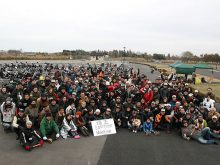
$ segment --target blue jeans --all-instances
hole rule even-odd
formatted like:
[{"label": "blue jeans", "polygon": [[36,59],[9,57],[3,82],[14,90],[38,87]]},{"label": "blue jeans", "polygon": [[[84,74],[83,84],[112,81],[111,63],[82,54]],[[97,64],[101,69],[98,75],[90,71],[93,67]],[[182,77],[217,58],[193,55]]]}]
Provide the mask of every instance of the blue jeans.
[{"label": "blue jeans", "polygon": [[210,139],[211,131],[210,133],[210,129],[211,128],[207,127],[203,129],[202,129],[197,139],[200,143],[205,144],[212,144],[216,141]]}]

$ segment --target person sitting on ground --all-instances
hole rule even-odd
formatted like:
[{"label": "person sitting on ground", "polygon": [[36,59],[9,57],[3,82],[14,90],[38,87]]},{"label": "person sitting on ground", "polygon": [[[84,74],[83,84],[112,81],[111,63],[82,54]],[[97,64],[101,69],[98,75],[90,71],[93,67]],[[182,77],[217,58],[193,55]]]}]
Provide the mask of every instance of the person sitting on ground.
[{"label": "person sitting on ground", "polygon": [[199,114],[201,115],[198,115],[198,119],[195,120],[194,123],[196,127],[195,128],[199,130],[201,130],[207,127],[207,123],[206,120],[203,119],[203,115]]},{"label": "person sitting on ground", "polygon": [[59,129],[57,125],[53,119],[52,120],[52,115],[51,113],[47,113],[43,119],[42,120],[40,124],[40,131],[44,141],[49,141],[47,142],[51,143],[57,139],[58,139],[60,135],[59,134]]},{"label": "person sitting on ground", "polygon": [[1,116],[1,120],[4,131],[7,133],[13,130],[12,123],[13,119],[15,115],[15,102],[14,104],[11,100],[11,98],[7,98],[5,102],[3,102],[0,108]]},{"label": "person sitting on ground", "polygon": [[39,134],[34,130],[32,126],[32,122],[31,121],[27,121],[25,127],[21,129],[20,136],[20,141],[22,146],[25,150],[30,151],[35,148],[38,147],[43,146],[44,142],[41,138]]},{"label": "person sitting on ground", "polygon": [[80,139],[80,137],[78,133],[77,132],[77,128],[74,123],[72,117],[72,115],[70,114],[66,114],[65,119],[64,117],[62,127],[60,132],[62,137],[63,137],[65,140],[68,136],[71,137],[75,139]]},{"label": "person sitting on ground", "polygon": [[129,123],[129,128],[130,128],[132,132],[137,133],[137,130],[138,132],[141,128],[141,120],[136,111],[133,111],[132,114],[131,119]]},{"label": "person sitting on ground", "polygon": [[192,125],[188,125],[188,122],[187,121],[183,121],[183,126],[181,132],[182,132],[182,136],[184,139],[190,141],[188,140],[193,139],[203,144],[217,144],[215,145],[219,144],[215,141],[210,139],[211,131],[210,133],[210,129],[211,128],[207,127],[201,130],[196,129],[196,126],[191,124]]},{"label": "person sitting on ground", "polygon": [[17,138],[16,138],[18,141],[20,134],[21,128],[24,128],[26,126],[26,122],[30,121],[29,120],[29,119],[28,115],[25,115],[24,113],[24,109],[21,109],[20,107],[18,114],[14,116],[13,120],[12,125],[14,128],[15,134],[16,132]]},{"label": "person sitting on ground", "polygon": [[143,125],[143,129],[144,133],[148,136],[152,133],[156,135],[159,135],[159,131],[155,131],[153,128],[153,121],[149,118],[147,118]]},{"label": "person sitting on ground", "polygon": [[80,129],[80,131],[83,135],[84,136],[89,136],[88,128],[84,125],[86,124],[82,116],[82,113],[79,111],[77,111],[75,116],[74,123],[76,126],[79,131]]},{"label": "person sitting on ground", "polygon": [[220,139],[220,123],[218,118],[215,114],[213,117],[212,115],[212,120],[208,122],[208,126],[209,126],[211,131],[211,135],[212,137]]}]

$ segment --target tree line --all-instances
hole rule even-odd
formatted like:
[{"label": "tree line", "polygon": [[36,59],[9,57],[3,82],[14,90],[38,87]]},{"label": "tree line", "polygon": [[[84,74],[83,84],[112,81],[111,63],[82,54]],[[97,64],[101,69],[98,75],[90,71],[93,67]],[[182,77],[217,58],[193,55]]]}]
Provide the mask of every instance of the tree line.
[{"label": "tree line", "polygon": [[[180,55],[174,55],[166,54],[168,55],[157,53],[152,54],[130,51],[132,50],[110,50],[112,51],[100,50],[88,51],[80,49],[75,49],[77,50],[64,50],[61,52],[56,53],[56,55],[73,56],[71,57],[78,58],[89,58],[89,56],[103,56],[107,55],[111,58],[125,58],[123,57],[143,58],[149,61],[156,60],[178,60],[187,63],[192,63],[203,62],[212,63],[217,65],[220,64],[220,55],[217,53],[210,54],[206,54],[196,55],[189,51],[184,52]],[[21,50],[10,50],[2,52],[1,51],[0,55],[10,54],[8,55],[21,55],[26,53],[22,52],[22,48]],[[40,54],[46,56],[51,54],[49,53],[45,53],[35,52],[36,56]]]}]

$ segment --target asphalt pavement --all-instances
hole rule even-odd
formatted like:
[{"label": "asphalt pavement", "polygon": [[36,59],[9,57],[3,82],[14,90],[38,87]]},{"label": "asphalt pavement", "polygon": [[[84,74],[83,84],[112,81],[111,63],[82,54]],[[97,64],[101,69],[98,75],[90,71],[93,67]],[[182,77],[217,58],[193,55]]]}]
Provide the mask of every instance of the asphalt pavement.
[{"label": "asphalt pavement", "polygon": [[120,129],[117,134],[108,136],[99,160],[98,165],[178,165],[215,165],[219,164],[220,158],[219,159],[220,149],[219,145],[202,145],[195,141],[186,141],[181,138],[179,133],[173,132],[170,134],[163,132],[158,136],[150,135],[152,136],[145,136],[144,133],[138,133],[136,134],[124,129]]},{"label": "asphalt pavement", "polygon": [[213,76],[213,78],[220,79],[220,71],[218,70],[214,70],[213,68],[213,72],[211,69],[196,69],[196,73],[207,76]]},{"label": "asphalt pavement", "polygon": [[15,133],[11,133],[5,134],[0,126],[0,165],[14,165],[12,164],[21,165],[68,165],[72,164],[83,165],[96,165],[98,161],[107,136],[93,137],[95,136],[86,137],[82,137],[78,140],[71,138],[65,140],[61,138],[59,140],[55,141],[51,144],[47,143],[42,147],[34,149],[31,152],[23,150],[16,139]]}]

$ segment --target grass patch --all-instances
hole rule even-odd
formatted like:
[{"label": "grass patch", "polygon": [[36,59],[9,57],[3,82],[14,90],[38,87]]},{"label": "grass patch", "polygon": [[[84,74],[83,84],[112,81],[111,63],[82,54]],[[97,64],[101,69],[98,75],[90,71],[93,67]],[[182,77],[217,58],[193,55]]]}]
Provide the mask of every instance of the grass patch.
[{"label": "grass patch", "polygon": [[200,93],[205,94],[207,93],[207,88],[210,88],[208,87],[212,88],[213,91],[216,97],[216,102],[220,102],[220,84],[203,84],[197,85],[191,84],[191,87],[194,89],[198,89]]},{"label": "grass patch", "polygon": [[[53,54],[49,55],[0,55],[0,60],[70,60],[70,56],[59,54]],[[91,57],[89,56],[72,56],[72,60],[81,59],[88,59]]]}]

